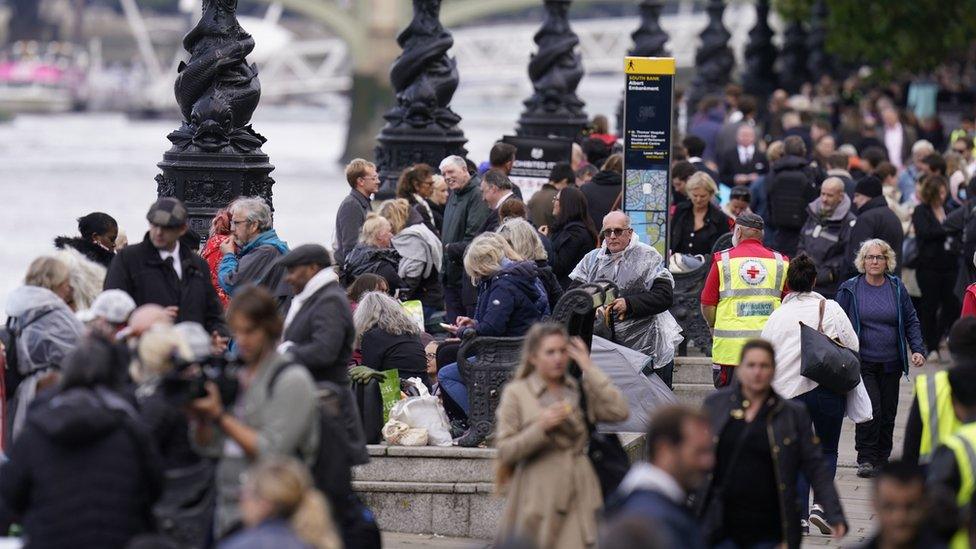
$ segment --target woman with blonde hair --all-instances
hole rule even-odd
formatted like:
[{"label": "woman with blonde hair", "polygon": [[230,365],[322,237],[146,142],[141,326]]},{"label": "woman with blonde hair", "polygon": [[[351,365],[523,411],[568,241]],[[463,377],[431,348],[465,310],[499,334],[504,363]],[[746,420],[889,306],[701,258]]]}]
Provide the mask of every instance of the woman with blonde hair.
[{"label": "woman with blonde hair", "polygon": [[[570,339],[562,325],[548,322],[536,324],[526,336],[521,359],[513,380],[505,386],[496,412],[497,484],[507,497],[499,534],[500,539],[524,539],[533,541],[540,548],[581,548],[594,546],[596,542],[596,515],[602,504],[601,486],[586,452],[588,437],[587,423],[624,421],[629,413],[627,401],[604,373],[592,362],[585,344],[578,338]],[[582,372],[579,379],[567,372],[570,360],[576,363]],[[582,409],[581,398],[586,398],[586,418]]]},{"label": "woman with blonde hair", "polygon": [[895,252],[887,242],[879,239],[871,239],[862,243],[854,261],[859,275],[843,283],[840,287],[835,299],[848,316],[858,336],[862,379],[871,400],[874,420],[856,425],[857,475],[864,478],[874,476],[876,468],[887,462],[892,449],[892,439],[898,403],[900,377],[909,371],[909,351],[913,367],[921,367],[925,362],[925,349],[919,320],[907,290],[901,280],[892,274],[896,265]]},{"label": "woman with blonde hair", "polygon": [[[478,298],[474,318],[458,316],[454,325],[446,327],[447,331],[463,339],[466,333],[473,332],[478,336],[517,337],[524,335],[534,323],[549,314],[548,301],[542,284],[539,280],[534,262],[525,260],[515,252],[503,236],[497,233],[484,233],[473,240],[465,253],[464,262],[465,271],[478,287]],[[469,410],[466,386],[458,370],[457,363],[444,366],[438,373],[438,379],[445,393],[467,414]]]},{"label": "woman with blonde hair", "polygon": [[278,549],[341,549],[342,545],[330,512],[328,503],[323,494],[313,487],[308,469],[292,457],[273,457],[265,460],[250,468],[244,479],[240,508],[244,524],[247,529],[229,538],[219,545],[219,549],[242,549],[260,547],[274,547]]},{"label": "woman with blonde hair", "polygon": [[517,254],[530,261],[534,262],[537,268],[538,276],[544,287],[550,310],[554,308],[563,291],[548,261],[548,254],[536,229],[527,220],[520,218],[513,218],[504,221],[495,232],[503,236]]},{"label": "woman with blonde hair", "polygon": [[16,343],[14,350],[20,382],[14,385],[9,382],[6,388],[7,394],[15,394],[16,405],[7,409],[13,409],[13,437],[18,436],[23,426],[28,407],[38,392],[57,380],[57,375],[65,358],[74,348],[84,333],[84,326],[71,309],[75,294],[71,284],[69,267],[58,258],[51,256],[40,256],[30,264],[24,280],[24,285],[13,290],[9,295],[6,302],[7,326]]},{"label": "woman with blonde hair", "polygon": [[386,218],[375,213],[369,213],[366,218],[361,229],[357,245],[346,254],[344,265],[342,266],[343,284],[347,287],[359,276],[365,273],[373,273],[383,277],[386,281],[391,295],[405,285],[397,274],[400,258],[392,243],[394,232],[392,223]]},{"label": "woman with blonde hair", "polygon": [[401,198],[384,202],[380,207],[379,214],[390,222],[393,235],[391,244],[399,255],[397,274],[403,284],[400,295],[400,299],[417,299],[422,302],[425,318],[430,318],[435,313],[444,309],[444,294],[439,273],[443,260],[443,245],[418,212],[416,207],[411,207],[407,200]]},{"label": "woman with blonde hair", "polygon": [[671,250],[675,253],[709,256],[715,243],[724,235],[730,232],[730,219],[714,202],[717,191],[717,186],[713,179],[705,172],[696,172],[688,178],[684,189],[689,201],[679,203],[671,220]]}]

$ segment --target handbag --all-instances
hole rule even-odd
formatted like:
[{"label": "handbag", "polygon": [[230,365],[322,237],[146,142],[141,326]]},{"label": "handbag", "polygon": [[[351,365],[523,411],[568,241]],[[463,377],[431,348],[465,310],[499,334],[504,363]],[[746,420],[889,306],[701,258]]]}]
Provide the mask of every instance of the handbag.
[{"label": "handbag", "polygon": [[[704,504],[699,523],[708,529],[707,540],[710,544],[716,545],[725,539],[727,535],[724,522],[725,512],[723,487],[716,482]],[[756,421],[746,422],[745,427],[740,434],[725,470],[732,471],[744,447],[747,438]]]},{"label": "handbag", "polygon": [[845,394],[854,389],[861,382],[859,357],[855,352],[823,333],[823,319],[826,300],[821,300],[819,307],[819,322],[816,331],[800,321],[801,359],[801,375],[810,379],[838,394]]},{"label": "handbag", "polygon": [[596,430],[596,426],[589,419],[586,393],[580,380],[581,408],[588,431],[588,443],[587,454],[596,473],[599,481],[604,501],[605,503],[616,490],[630,469],[630,460],[617,435],[613,433],[601,433]]}]

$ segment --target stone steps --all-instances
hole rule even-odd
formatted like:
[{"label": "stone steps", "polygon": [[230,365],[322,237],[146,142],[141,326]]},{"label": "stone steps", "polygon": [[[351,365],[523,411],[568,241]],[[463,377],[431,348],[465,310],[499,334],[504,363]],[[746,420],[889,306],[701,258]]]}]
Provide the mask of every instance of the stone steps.
[{"label": "stone steps", "polygon": [[[464,538],[491,539],[495,536],[505,500],[495,494],[494,473],[496,450],[489,448],[433,447],[392,447],[372,444],[369,448],[371,462],[354,469],[353,487],[375,514],[380,527],[387,532],[436,535]],[[643,434],[621,434],[621,440],[632,461],[644,459]]]},{"label": "stone steps", "polygon": [[[407,447],[376,445],[369,447],[371,462],[354,470],[353,487],[375,513],[383,531],[413,534],[437,535],[460,538],[491,539],[495,536],[505,500],[495,494],[494,482],[496,449],[488,448],[434,447]],[[711,374],[711,363],[708,357],[677,357],[675,366],[674,389],[680,402],[698,407],[704,398],[714,390]],[[621,439],[632,461],[644,459],[643,434],[621,434]]]}]

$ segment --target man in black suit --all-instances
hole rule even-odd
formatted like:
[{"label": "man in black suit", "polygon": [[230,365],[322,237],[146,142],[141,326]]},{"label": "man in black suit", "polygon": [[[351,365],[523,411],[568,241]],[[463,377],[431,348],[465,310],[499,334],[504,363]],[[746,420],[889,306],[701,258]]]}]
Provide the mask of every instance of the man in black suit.
[{"label": "man in black suit", "polygon": [[215,337],[227,335],[228,331],[223,318],[223,309],[211,282],[209,266],[204,259],[180,244],[180,239],[187,231],[188,212],[184,204],[176,198],[164,197],[155,202],[146,215],[150,228],[142,242],[126,247],[117,253],[108,269],[103,290],[120,289],[129,294],[138,306],[152,303],[165,307],[175,322],[189,321],[199,323]]},{"label": "man in black suit", "polygon": [[755,128],[747,124],[743,124],[738,128],[736,136],[736,146],[734,150],[727,151],[720,159],[720,182],[730,187],[734,187],[742,185],[747,186],[760,176],[768,172],[768,163],[764,154],[758,150],[755,144]]},{"label": "man in black suit", "polygon": [[498,227],[500,223],[499,212],[500,207],[506,200],[513,199],[517,200],[513,190],[513,184],[505,173],[498,170],[492,169],[485,173],[481,181],[481,190],[483,199],[491,209],[488,217],[480,229],[479,234],[487,232],[494,232]]}]

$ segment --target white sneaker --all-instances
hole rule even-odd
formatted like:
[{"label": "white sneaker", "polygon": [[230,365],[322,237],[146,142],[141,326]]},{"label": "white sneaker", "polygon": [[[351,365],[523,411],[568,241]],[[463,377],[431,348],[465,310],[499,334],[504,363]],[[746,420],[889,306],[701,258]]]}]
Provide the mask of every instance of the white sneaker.
[{"label": "white sneaker", "polygon": [[817,528],[822,535],[833,535],[833,529],[827,522],[823,508],[818,504],[814,504],[811,509],[808,521],[809,525]]}]

